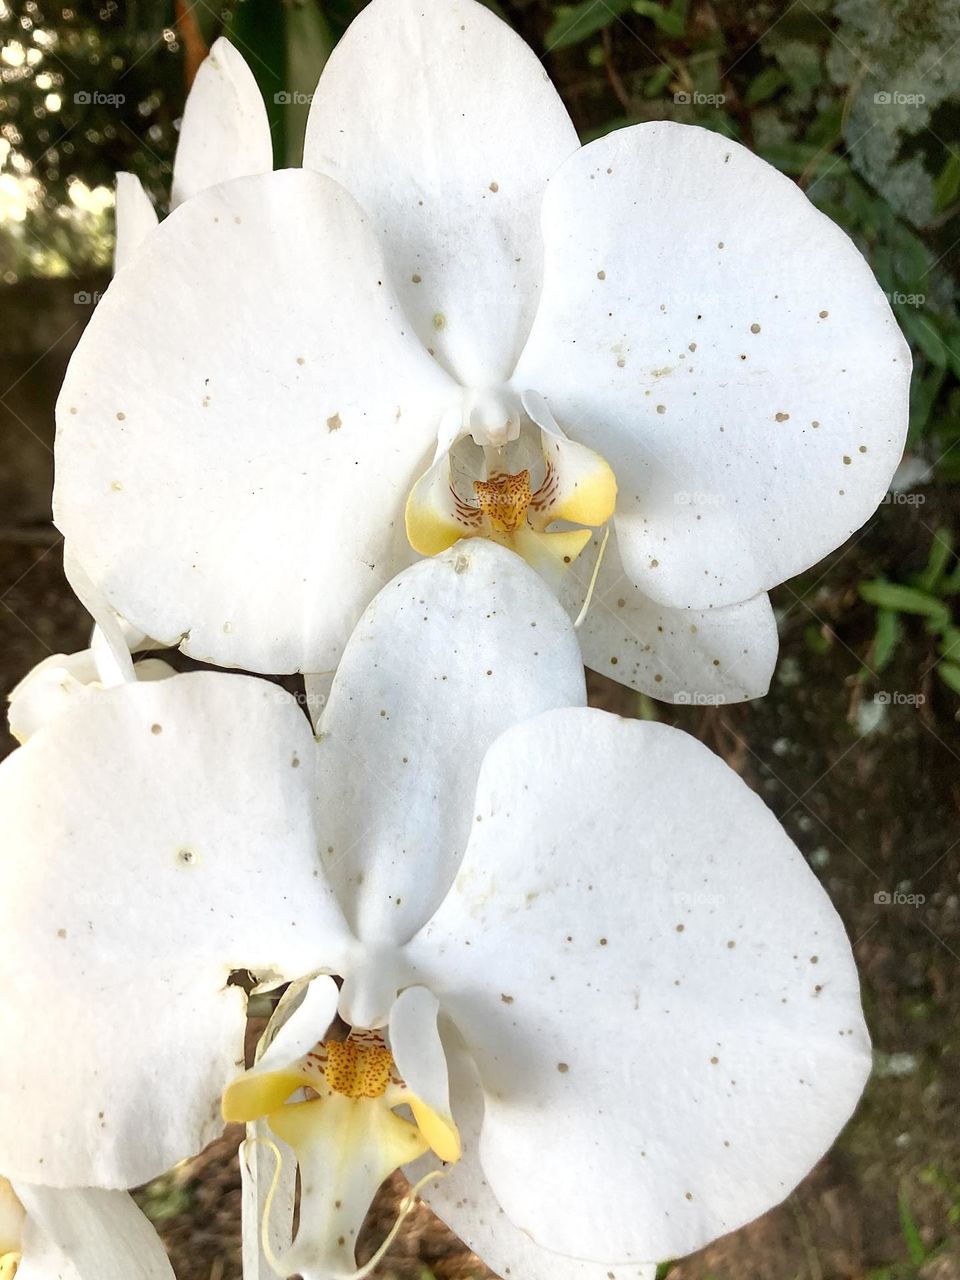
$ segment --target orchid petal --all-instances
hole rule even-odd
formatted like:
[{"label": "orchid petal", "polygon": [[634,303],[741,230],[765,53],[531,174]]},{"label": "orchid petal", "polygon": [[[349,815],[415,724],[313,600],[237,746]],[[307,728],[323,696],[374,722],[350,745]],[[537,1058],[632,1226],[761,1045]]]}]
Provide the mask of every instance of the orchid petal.
[{"label": "orchid petal", "polygon": [[157,229],[136,259],[110,286],[73,356],[59,401],[55,517],[76,557],[116,611],[149,634],[200,659],[269,672],[330,669],[367,601],[409,558],[403,527],[403,502],[435,441],[437,426],[451,384],[412,336],[390,291],[379,249],[351,197],[321,175],[294,170],[236,180],[193,197]]},{"label": "orchid petal", "polygon": [[[497,1275],[531,1280],[612,1280],[655,1280],[656,1265],[615,1266],[581,1261],[544,1249],[510,1221],[493,1194],[480,1166],[479,1145],[483,1111],[482,1094],[474,1067],[455,1030],[447,1029],[444,1038],[450,1077],[452,1105],[463,1140],[463,1156],[457,1164],[446,1169],[444,1178],[426,1185],[419,1194],[437,1216]],[[433,1158],[428,1156],[405,1171],[411,1182],[417,1182],[428,1170]]]},{"label": "orchid petal", "polygon": [[537,57],[509,27],[475,0],[374,0],[353,22],[327,63],[313,99],[305,138],[304,165],[332,175],[358,198],[385,244],[397,291],[421,341],[464,386],[482,387],[502,382],[510,374],[531,325],[539,293],[542,264],[539,213],[547,178],[579,145],[572,123]]},{"label": "orchid petal", "polygon": [[174,1280],[174,1272],[156,1231],[129,1195],[117,1190],[75,1189],[61,1190],[19,1183],[16,1189],[28,1212],[24,1233],[23,1259],[17,1277],[35,1275],[37,1280],[141,1280]]},{"label": "orchid petal", "polygon": [[619,483],[617,527],[624,567],[646,594],[666,605],[701,608],[744,601],[812,565],[857,529],[879,504],[901,454],[906,430],[911,356],[878,284],[855,246],[790,180],[730,139],[703,129],[658,121],[619,130],[585,147],[561,167],[549,184],[542,214],[546,251],[542,304],[512,383],[542,391],[562,428],[609,460]]},{"label": "orchid petal", "polygon": [[159,219],[156,211],[140,180],[133,173],[119,172],[116,178],[115,203],[115,231],[114,270],[118,271],[133,258],[146,238],[158,225]]},{"label": "orchid petal", "polygon": [[421,1155],[427,1146],[414,1124],[368,1099],[356,1099],[334,1094],[328,1097],[281,1108],[269,1116],[270,1127],[296,1151],[301,1177],[300,1226],[290,1250],[281,1256],[282,1275],[301,1274],[304,1280],[327,1280],[334,1275],[348,1276],[356,1270],[354,1252],[358,1233],[378,1187],[395,1169]]},{"label": "orchid petal", "polygon": [[[439,904],[455,874],[473,822],[472,801],[482,754],[505,727],[551,707],[581,705],[585,700],[582,663],[575,635],[557,599],[519,557],[486,540],[471,539],[404,572],[372,602],[347,646],[322,718],[318,757],[319,845],[331,883],[357,938],[383,946],[407,940]],[[377,1025],[372,1015],[354,1014],[351,1020],[363,1026]]]},{"label": "orchid petal", "polygon": [[230,976],[238,970],[279,981],[324,967],[339,972],[351,941],[316,859],[316,833],[309,761],[316,744],[296,701],[272,684],[244,677],[203,672],[102,690],[74,704],[0,765],[0,930],[2,934],[0,1028],[0,1165],[13,1177],[52,1186],[126,1187],[140,1184],[194,1153],[221,1130],[219,1096],[242,1062],[245,998]]},{"label": "orchid petal", "polygon": [[231,1082],[224,1093],[222,1107],[224,1118],[229,1121],[253,1121],[281,1106],[293,1092],[304,1085],[304,1077],[296,1065],[325,1035],[336,1015],[339,990],[332,977],[320,975],[305,988],[303,999],[266,1047],[254,1065]]},{"label": "orchid petal", "polygon": [[870,1059],[851,948],[829,899],[772,814],[727,766],[693,738],[660,724],[625,721],[591,709],[552,711],[504,733],[486,756],[478,788],[476,825],[457,880],[435,917],[406,949],[417,979],[434,991],[462,1034],[483,1082],[485,1105],[480,1158],[493,1192],[511,1220],[546,1248],[598,1261],[637,1262],[685,1254],[750,1220],[781,1200],[821,1156],[851,1113],[869,1072]]},{"label": "orchid petal", "polygon": [[[578,631],[584,662],[593,670],[655,698],[680,705],[723,705],[765,696],[778,655],[778,630],[769,597],[764,593],[742,603],[705,610],[674,609],[658,604],[642,593],[624,573],[615,535],[602,552],[600,538],[594,538],[595,548],[603,557],[592,597]],[[562,597],[572,615],[577,616],[589,592],[593,563],[586,557],[572,565],[564,580]]]},{"label": "orchid petal", "polygon": [[547,479],[531,505],[531,522],[537,530],[544,530],[552,521],[563,520],[583,525],[598,526],[605,524],[614,514],[617,486],[614,474],[606,460],[594,451],[575,441],[568,439],[559,427],[543,397],[533,391],[523,396],[524,407],[543,432],[544,453],[548,470]]},{"label": "orchid petal", "polygon": [[8,696],[8,723],[11,734],[22,744],[43,726],[55,718],[69,705],[98,681],[98,672],[92,650],[85,650],[72,654],[53,654],[38,664],[20,680]]},{"label": "orchid petal", "polygon": [[444,1161],[456,1162],[460,1157],[461,1149],[459,1134],[451,1111],[446,1057],[437,1027],[438,1000],[423,987],[409,987],[399,995],[391,1010],[389,1022],[390,1049],[398,1071],[413,1096],[409,1103],[418,1127],[434,1152]]},{"label": "orchid petal", "polygon": [[207,188],[234,178],[267,173],[273,169],[272,137],[265,106],[257,82],[242,55],[225,37],[219,37],[198,70],[185,104],[174,163],[171,202],[172,209]]}]

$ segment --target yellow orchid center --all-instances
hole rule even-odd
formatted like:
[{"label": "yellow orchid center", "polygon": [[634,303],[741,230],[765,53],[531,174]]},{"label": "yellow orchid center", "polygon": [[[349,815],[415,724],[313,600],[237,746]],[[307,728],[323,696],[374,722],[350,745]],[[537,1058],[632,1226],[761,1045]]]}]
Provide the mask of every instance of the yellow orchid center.
[{"label": "yellow orchid center", "polygon": [[[256,1066],[236,1079],[223,1094],[222,1109],[225,1120],[247,1122],[264,1119],[272,1133],[294,1151],[300,1173],[301,1195],[300,1231],[291,1245],[274,1264],[279,1276],[305,1270],[303,1263],[308,1257],[313,1271],[346,1277],[355,1273],[354,1247],[358,1230],[380,1184],[397,1169],[406,1166],[432,1149],[443,1161],[454,1162],[460,1157],[460,1137],[452,1118],[419,1099],[400,1076],[389,1048],[379,1031],[352,1031],[345,1040],[324,1039],[297,1061],[271,1070]],[[396,1113],[398,1108],[408,1109],[410,1117]]]},{"label": "yellow orchid center", "polygon": [[[488,426],[481,430],[472,418],[467,428],[473,437],[459,436],[448,451],[441,453],[411,491],[406,508],[406,529],[411,546],[422,555],[437,555],[462,538],[485,536],[512,549],[554,584],[592,538],[592,530],[605,524],[614,514],[617,486],[613,471],[603,457],[587,447],[565,437],[555,424],[547,431],[523,416],[516,418],[516,430],[492,432]],[[576,525],[580,528],[556,528],[558,524]]]},{"label": "yellow orchid center", "polygon": [[11,1251],[4,1254],[0,1255],[0,1280],[12,1280],[16,1275],[22,1256],[19,1251]]},{"label": "yellow orchid center", "polygon": [[524,520],[533,497],[529,470],[524,470],[515,475],[500,473],[492,475],[488,481],[474,480],[473,486],[478,499],[481,512],[489,518],[494,529],[499,532],[514,532]]},{"label": "yellow orchid center", "polygon": [[367,1043],[355,1036],[345,1041],[323,1041],[319,1047],[318,1064],[325,1059],[321,1068],[331,1090],[352,1099],[372,1099],[382,1097],[395,1074],[393,1057],[382,1043]]}]

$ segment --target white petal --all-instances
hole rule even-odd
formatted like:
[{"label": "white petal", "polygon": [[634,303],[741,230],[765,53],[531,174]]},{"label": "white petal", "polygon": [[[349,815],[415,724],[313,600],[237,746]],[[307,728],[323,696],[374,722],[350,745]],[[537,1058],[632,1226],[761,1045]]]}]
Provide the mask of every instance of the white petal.
[{"label": "white petal", "polygon": [[547,1248],[598,1261],[645,1261],[682,1255],[745,1223],[781,1200],[823,1154],[853,1109],[869,1071],[869,1049],[850,946],[830,901],[774,817],[726,765],[695,740],[663,725],[622,720],[595,710],[549,712],[509,731],[490,749],[480,777],[476,826],[455,885],[436,916],[408,949],[419,980],[437,994],[477,1062],[486,1095],[480,1158],[494,1193],[512,1221]]},{"label": "white petal", "polygon": [[396,1068],[408,1089],[415,1095],[410,1101],[411,1110],[422,1134],[442,1159],[457,1161],[461,1152],[460,1138],[451,1111],[447,1062],[437,1025],[438,1001],[426,988],[414,986],[401,991],[390,1012],[389,1023],[389,1044]]},{"label": "white petal", "polygon": [[[581,1261],[542,1248],[510,1221],[492,1193],[479,1162],[479,1137],[483,1112],[482,1096],[474,1067],[460,1045],[454,1045],[460,1038],[448,1032],[444,1037],[450,1071],[452,1105],[463,1142],[463,1156],[457,1164],[446,1167],[444,1178],[426,1184],[420,1192],[421,1198],[480,1259],[499,1276],[528,1280],[612,1280],[655,1280],[656,1265],[615,1266]],[[418,1181],[437,1161],[429,1154],[406,1171],[412,1183]]]},{"label": "white petal", "polygon": [[[657,604],[638,589],[623,572],[615,534],[609,539],[586,616],[577,630],[586,666],[652,697],[682,705],[720,705],[765,696],[779,652],[777,625],[768,596],[764,593],[742,603],[705,610],[676,609]],[[601,538],[594,538],[595,555],[586,554],[571,566],[564,580],[564,599],[573,617],[579,613],[588,592]]]},{"label": "white petal", "polygon": [[[453,879],[473,823],[473,801],[480,762],[489,744],[508,726],[548,708],[582,704],[585,699],[582,664],[575,635],[560,605],[536,574],[514,554],[486,540],[471,539],[406,571],[374,600],[348,643],[322,719],[319,752],[319,843],[332,884],[357,937],[383,946],[406,940],[428,918]],[[377,1025],[358,1015],[359,1025]]]},{"label": "white petal", "polygon": [[374,1099],[354,1099],[335,1092],[328,1097],[281,1108],[270,1115],[270,1127],[295,1149],[300,1171],[300,1224],[291,1249],[280,1257],[280,1275],[298,1274],[305,1280],[331,1280],[332,1276],[348,1280],[356,1268],[354,1253],[357,1236],[378,1187],[397,1167],[418,1157],[426,1147],[415,1126]]},{"label": "white petal", "polygon": [[246,1077],[273,1071],[291,1065],[311,1050],[325,1035],[336,1016],[339,990],[333,978],[320,974],[305,987],[302,999],[263,1048],[254,1066],[245,1073]]},{"label": "white petal", "polygon": [[225,37],[219,37],[198,70],[186,101],[174,163],[171,202],[172,209],[210,186],[238,177],[267,173],[273,169],[272,137],[265,107],[257,82],[243,57]]},{"label": "white petal", "polygon": [[8,722],[11,734],[21,743],[58,716],[68,706],[87,692],[89,685],[98,681],[99,672],[91,649],[72,654],[53,654],[34,667],[14,688],[8,696]]},{"label": "white petal", "polygon": [[539,210],[547,178],[579,146],[576,133],[539,60],[515,33],[485,7],[470,0],[373,0],[354,22],[326,65],[312,103],[305,140],[304,165],[331,174],[356,196],[384,240],[398,292],[419,336],[463,385],[480,387],[504,381],[514,366],[536,311],[542,267]]},{"label": "white petal", "polygon": [[672,606],[703,607],[741,602],[812,565],[857,529],[879,504],[901,454],[906,428],[911,357],[883,294],[857,248],[789,179],[731,140],[699,128],[658,121],[617,131],[583,149],[552,178],[544,205],[546,256],[542,304],[513,382],[542,391],[563,430],[600,452],[612,465],[619,485],[617,528],[624,565],[648,596]]},{"label": "white petal", "polygon": [[118,271],[132,259],[146,238],[158,225],[158,215],[139,179],[133,173],[119,172],[116,179],[115,204],[115,231],[114,270]]},{"label": "white petal", "polygon": [[163,1246],[152,1225],[126,1192],[91,1189],[54,1189],[18,1183],[16,1190],[28,1211],[20,1275],[33,1275],[36,1267],[36,1280],[121,1280],[174,1280],[174,1273]]},{"label": "white petal", "polygon": [[195,658],[262,671],[325,670],[335,665],[348,634],[371,596],[408,560],[402,515],[406,496],[434,444],[441,405],[452,385],[411,334],[389,288],[379,250],[353,201],[326,177],[292,170],[228,183],[197,195],[168,218],[106,292],[70,364],[58,408],[56,519],[75,555],[118,613],[161,642],[178,644]]},{"label": "white petal", "polygon": [[69,584],[95,622],[94,633],[99,633],[100,643],[94,654],[100,679],[106,686],[134,680],[130,639],[140,633],[111,607],[99,585],[95,583],[79,560],[73,547],[67,543],[64,548],[64,574]]},{"label": "white petal", "polygon": [[220,1131],[219,1096],[242,1062],[245,996],[229,979],[237,969],[280,979],[327,967],[340,972],[345,942],[342,919],[318,867],[309,762],[315,741],[295,700],[267,682],[218,673],[195,673],[97,691],[64,712],[0,766],[0,934],[0,981],[6,992],[0,1011],[0,1166],[14,1177],[55,1186],[134,1186],[197,1151]]}]

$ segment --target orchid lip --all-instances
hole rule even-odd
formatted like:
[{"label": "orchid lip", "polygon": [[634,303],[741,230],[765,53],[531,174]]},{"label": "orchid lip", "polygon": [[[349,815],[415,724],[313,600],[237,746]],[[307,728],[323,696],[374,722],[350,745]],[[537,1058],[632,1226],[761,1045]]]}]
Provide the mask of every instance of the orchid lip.
[{"label": "orchid lip", "polygon": [[[399,1072],[388,1032],[352,1027],[343,1039],[333,1030],[293,1062],[263,1062],[235,1080],[223,1094],[222,1110],[226,1120],[264,1121],[269,1131],[293,1150],[301,1176],[301,1229],[281,1258],[267,1256],[279,1276],[298,1271],[342,1277],[357,1276],[354,1254],[357,1232],[379,1186],[395,1169],[405,1166],[431,1150],[444,1162],[455,1163],[461,1155],[460,1137],[444,1097],[421,1098]],[[435,1011],[436,1001],[420,988],[405,999],[406,1012]],[[291,1024],[302,1013],[312,1022],[317,1008],[308,990],[306,1002],[291,1015]],[[268,1233],[269,1203],[264,1208],[263,1232]],[[323,978],[314,994],[324,1000]],[[264,1137],[281,1161],[281,1149]]]},{"label": "orchid lip", "polygon": [[503,386],[482,391],[462,391],[460,404],[444,415],[434,463],[412,489],[406,508],[407,534],[415,551],[433,556],[463,537],[488,537],[520,555],[556,588],[564,572],[590,540],[590,529],[604,525],[614,514],[617,486],[612,470],[600,455],[564,435],[541,395]]}]

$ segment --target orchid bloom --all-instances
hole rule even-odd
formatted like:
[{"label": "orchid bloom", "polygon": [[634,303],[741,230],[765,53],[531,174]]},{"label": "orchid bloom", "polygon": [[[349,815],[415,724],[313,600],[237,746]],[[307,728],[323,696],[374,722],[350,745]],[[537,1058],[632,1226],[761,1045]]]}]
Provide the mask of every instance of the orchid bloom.
[{"label": "orchid bloom", "polygon": [[130,1197],[122,1191],[97,1189],[60,1189],[19,1183],[15,1186],[0,1175],[0,1280],[117,1280],[174,1280],[174,1273],[157,1235]]},{"label": "orchid bloom", "polygon": [[[271,172],[273,165],[272,142],[268,117],[256,80],[242,56],[225,37],[217,38],[197,73],[186,100],[174,162],[170,200],[171,211],[206,187],[245,175]],[[136,174],[120,172],[116,179],[114,269],[118,270],[133,259],[146,237],[157,227],[159,218],[150,198]]]},{"label": "orchid bloom", "polygon": [[766,591],[834,549],[876,509],[901,454],[906,426],[910,354],[870,269],[846,234],[817,211],[792,181],[725,136],[663,121],[624,128],[583,147],[538,58],[490,9],[472,0],[371,0],[325,65],[309,114],[303,167],[208,188],[177,211],[107,292],[70,365],[58,406],[56,521],[114,607],[143,630],[206,661],[264,672],[331,671],[364,605],[416,549],[429,555],[463,536],[494,536],[583,598],[593,571],[579,551],[616,506],[604,579],[581,635],[587,664],[660,698],[698,691],[733,701],[765,692],[778,645]]},{"label": "orchid bloom", "polygon": [[[255,677],[208,671],[88,690],[0,766],[1,865],[0,1162],[11,1176],[51,1186],[135,1186],[204,1146],[225,1116],[253,1121],[300,1164],[300,1227],[292,1240],[292,1198],[263,1225],[277,1272],[318,1280],[353,1274],[355,1237],[377,1185],[398,1166],[419,1183],[426,1163],[446,1162],[449,1175],[423,1197],[499,1273],[568,1280],[638,1280],[650,1260],[690,1251],[778,1203],[824,1152],[854,1107],[870,1067],[851,948],[829,900],[776,820],[728,767],[694,739],[661,724],[630,721],[583,707],[583,671],[572,626],[542,580],[509,551],[474,539],[405,571],[374,599],[346,649],[316,738],[292,695]],[[244,996],[238,973],[267,989],[291,981],[257,1064],[243,1074]]]}]

